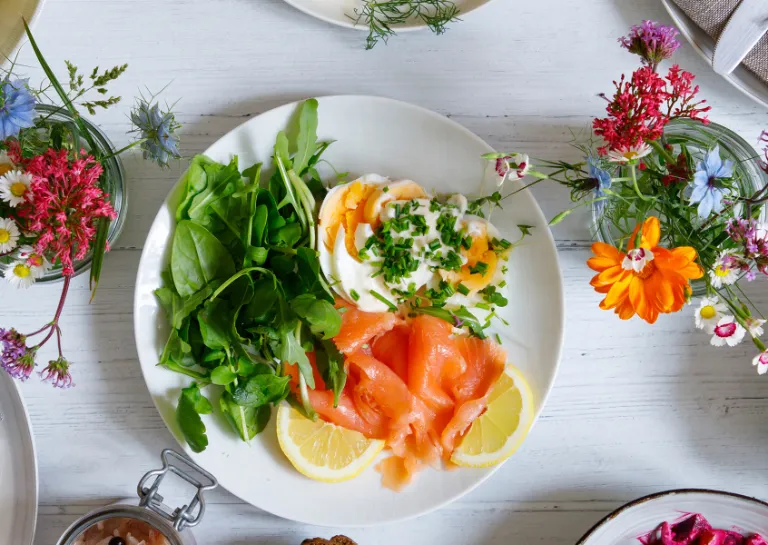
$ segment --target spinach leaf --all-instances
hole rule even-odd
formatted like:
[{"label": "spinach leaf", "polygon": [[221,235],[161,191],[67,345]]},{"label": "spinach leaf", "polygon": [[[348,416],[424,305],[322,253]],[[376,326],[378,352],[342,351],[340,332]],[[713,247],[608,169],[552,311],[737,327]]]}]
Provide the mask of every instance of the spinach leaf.
[{"label": "spinach leaf", "polygon": [[343,357],[337,348],[334,342],[327,340],[317,341],[315,349],[316,366],[326,385],[334,391],[334,407],[338,406],[339,397],[345,386],[347,378],[347,374],[345,370]]},{"label": "spinach leaf", "polygon": [[289,223],[276,231],[270,231],[270,243],[274,246],[284,248],[291,248],[301,239],[302,233],[302,227],[297,223]]},{"label": "spinach leaf", "polygon": [[230,163],[226,166],[214,172],[210,172],[205,189],[193,197],[187,213],[190,219],[197,220],[205,216],[208,208],[211,204],[218,200],[233,194],[237,188],[237,184],[241,179],[237,162],[237,156],[234,156]]},{"label": "spinach leaf", "polygon": [[323,299],[334,304],[334,298],[329,288],[323,280],[318,257],[317,252],[310,248],[302,247],[297,249],[297,271],[302,285],[305,292],[314,294],[319,299]]},{"label": "spinach leaf", "polygon": [[308,166],[309,161],[315,153],[317,140],[318,116],[318,101],[315,99],[308,99],[301,105],[299,115],[299,131],[297,137],[297,151],[294,157],[293,168],[297,173],[303,173],[304,169]]},{"label": "spinach leaf", "polygon": [[266,324],[271,322],[276,312],[275,305],[279,297],[279,293],[272,278],[263,277],[254,280],[254,294],[252,299],[242,314],[242,318],[245,320],[262,324]]},{"label": "spinach leaf", "polygon": [[170,334],[163,351],[160,357],[159,364],[168,367],[170,364],[175,363],[184,367],[191,367],[195,365],[196,361],[192,352],[192,348],[180,335],[178,329],[173,329]]},{"label": "spinach leaf", "polygon": [[268,423],[271,415],[271,409],[269,405],[265,405],[260,407],[244,407],[236,404],[229,393],[225,391],[220,398],[220,407],[222,412],[234,430],[240,437],[243,441],[248,442],[264,429]]},{"label": "spinach leaf", "polygon": [[291,308],[309,327],[313,335],[319,336],[323,339],[330,339],[338,334],[341,328],[342,319],[341,315],[333,305],[326,300],[318,299],[312,294],[303,294],[291,300],[290,303]]},{"label": "spinach leaf", "polygon": [[237,375],[229,366],[225,365],[220,366],[215,368],[211,373],[210,378],[212,383],[218,385],[222,386],[226,386],[234,382],[237,377]]},{"label": "spinach leaf", "polygon": [[183,298],[180,305],[176,310],[173,316],[173,327],[180,328],[182,321],[188,317],[193,312],[205,301],[210,297],[218,286],[219,282],[217,281],[213,281],[191,296]]},{"label": "spinach leaf", "polygon": [[269,214],[267,205],[263,204],[259,204],[256,208],[252,221],[252,231],[251,244],[258,247],[262,246],[265,240],[265,236],[267,232],[267,228],[268,216]]},{"label": "spinach leaf", "polygon": [[155,290],[154,293],[167,316],[172,323],[180,305],[181,301],[175,290],[169,287],[162,287]]},{"label": "spinach leaf", "polygon": [[259,247],[249,246],[247,249],[246,254],[250,260],[251,264],[257,266],[262,266],[266,262],[268,255],[268,250],[263,247]]},{"label": "spinach leaf", "polygon": [[289,377],[282,377],[269,373],[271,374],[258,374],[251,377],[242,384],[235,388],[232,394],[232,398],[235,403],[241,406],[248,407],[258,407],[272,403],[276,403],[286,398],[289,392]]},{"label": "spinach leaf", "polygon": [[200,416],[202,414],[208,414],[212,411],[212,407],[208,399],[201,394],[198,384],[194,383],[187,388],[182,389],[179,399],[176,411],[176,421],[185,439],[193,451],[197,453],[202,452],[207,447],[208,443],[205,426]]},{"label": "spinach leaf", "polygon": [[176,213],[176,222],[180,221],[188,217],[187,212],[194,197],[206,188],[208,181],[208,176],[223,168],[222,165],[203,155],[197,155],[192,160],[187,170],[182,178],[183,191],[180,203],[177,208]]},{"label": "spinach leaf", "polygon": [[257,195],[257,205],[261,206],[262,205],[267,208],[267,227],[270,231],[278,229],[286,223],[285,218],[283,218],[277,206],[276,198],[271,191],[260,191]]},{"label": "spinach leaf", "polygon": [[208,303],[200,311],[197,316],[204,344],[211,349],[221,349],[228,351],[231,345],[230,331],[231,315],[231,309],[227,301],[220,299],[216,299]]},{"label": "spinach leaf", "polygon": [[189,297],[202,289],[210,282],[215,279],[224,279],[235,273],[235,266],[230,254],[217,238],[202,226],[187,220],[178,223],[172,244],[171,267],[174,283],[179,294],[183,297]]}]

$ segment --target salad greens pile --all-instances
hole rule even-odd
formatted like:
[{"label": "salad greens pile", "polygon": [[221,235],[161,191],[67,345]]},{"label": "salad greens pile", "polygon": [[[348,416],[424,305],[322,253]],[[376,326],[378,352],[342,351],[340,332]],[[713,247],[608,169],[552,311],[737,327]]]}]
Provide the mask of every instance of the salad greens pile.
[{"label": "salad greens pile", "polygon": [[[276,137],[271,175],[266,176],[261,162],[241,171],[236,156],[226,165],[201,155],[194,158],[182,181],[182,196],[175,214],[176,225],[168,270],[164,274],[164,285],[155,292],[173,327],[158,364],[195,380],[180,392],[176,413],[177,423],[192,451],[202,452],[209,443],[201,416],[215,410],[201,389],[212,384],[219,389],[219,411],[243,441],[250,441],[269,423],[271,405],[289,397],[309,418],[316,418],[306,393],[316,385],[307,352],[314,352],[317,367],[327,387],[339,395],[347,380],[341,355],[330,340],[341,328],[341,316],[329,287],[321,273],[317,254],[314,249],[316,208],[326,192],[316,167],[329,143],[317,140],[318,102],[312,98],[301,104],[293,143],[283,130]],[[298,399],[292,399],[288,364],[298,366]]]}]

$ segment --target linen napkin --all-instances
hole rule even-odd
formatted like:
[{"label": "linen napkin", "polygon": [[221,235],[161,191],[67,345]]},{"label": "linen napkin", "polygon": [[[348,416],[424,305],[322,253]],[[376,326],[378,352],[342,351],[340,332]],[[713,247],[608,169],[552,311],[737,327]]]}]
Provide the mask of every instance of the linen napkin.
[{"label": "linen napkin", "polygon": [[[741,0],[671,0],[677,5],[699,26],[716,41],[725,27],[731,15],[739,5]],[[765,35],[745,58],[743,62],[746,67],[763,81],[768,83],[768,35]]]}]

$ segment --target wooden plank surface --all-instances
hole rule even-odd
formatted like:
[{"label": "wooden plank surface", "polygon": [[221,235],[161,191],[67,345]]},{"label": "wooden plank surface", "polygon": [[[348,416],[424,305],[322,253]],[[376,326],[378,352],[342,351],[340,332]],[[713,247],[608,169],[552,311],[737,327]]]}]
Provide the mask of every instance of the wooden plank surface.
[{"label": "wooden plank surface", "polygon": [[[438,38],[423,32],[407,34],[369,52],[362,50],[363,34],[322,24],[275,0],[49,0],[35,33],[51,64],[60,67],[67,58],[86,68],[130,62],[130,69],[116,87],[126,102],[95,119],[118,145],[127,143],[129,97],[145,86],[154,92],[172,82],[164,96],[177,103],[185,156],[195,154],[250,117],[287,101],[324,94],[376,94],[413,102],[452,117],[499,149],[521,150],[543,158],[578,158],[567,142],[605,107],[597,92],[610,92],[611,79],[633,68],[634,59],[615,45],[629,25],[646,18],[668,21],[656,0],[539,0],[497,0]],[[624,501],[666,488],[688,486],[720,488],[765,497],[768,481],[766,387],[750,366],[752,348],[714,349],[693,326],[690,310],[661,320],[654,328],[638,322],[622,323],[596,308],[599,298],[589,286],[587,214],[582,214],[556,228],[567,301],[568,323],[561,375],[545,412],[523,449],[495,477],[462,500],[438,512],[407,523],[347,532],[364,545],[399,543],[569,545],[595,522]],[[185,166],[183,161],[162,172],[129,156],[130,215],[124,235],[108,257],[98,298],[89,306],[86,278],[77,278],[62,322],[66,355],[74,362],[75,388],[64,393],[33,381],[23,386],[36,434],[40,467],[40,515],[36,545],[53,544],[69,523],[93,508],[134,494],[138,477],[157,464],[160,449],[175,445],[148,396],[137,361],[132,329],[132,295],[140,251],[154,214]],[[276,519],[219,490],[212,496],[205,522],[195,531],[200,545],[298,544],[303,537],[335,533]],[[678,62],[698,74],[703,93],[716,109],[712,116],[754,142],[768,116],[713,73],[686,44]],[[53,313],[58,293],[54,285],[19,294],[4,284],[0,286],[0,325],[30,329]],[[540,187],[534,193],[550,217],[568,204],[568,194],[556,187]],[[40,75],[28,50],[19,57],[32,79]],[[752,286],[757,301],[768,303],[764,283]]]}]

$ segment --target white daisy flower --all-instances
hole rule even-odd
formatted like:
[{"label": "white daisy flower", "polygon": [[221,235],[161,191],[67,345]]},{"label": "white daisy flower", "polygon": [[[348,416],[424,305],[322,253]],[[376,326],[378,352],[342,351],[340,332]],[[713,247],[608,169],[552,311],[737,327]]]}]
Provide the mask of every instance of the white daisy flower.
[{"label": "white daisy flower", "polygon": [[0,199],[10,204],[10,206],[15,207],[24,202],[25,195],[29,189],[29,187],[32,182],[32,176],[17,170],[12,170],[0,177]]},{"label": "white daisy flower", "polygon": [[12,219],[6,218],[0,218],[0,254],[7,254],[17,247],[20,234],[18,227]]},{"label": "white daisy flower", "polygon": [[35,279],[32,273],[31,267],[22,261],[15,261],[6,266],[4,273],[6,279],[16,288],[28,288],[34,283]]},{"label": "white daisy flower", "polygon": [[14,169],[15,165],[6,152],[0,149],[0,176],[1,176]]},{"label": "white daisy flower", "polygon": [[609,151],[607,155],[608,160],[612,162],[625,163],[636,161],[646,156],[652,152],[651,147],[643,141],[641,143],[634,146]]},{"label": "white daisy flower", "polygon": [[703,329],[709,334],[713,334],[715,327],[719,321],[728,311],[728,307],[716,297],[704,297],[701,302],[695,313],[695,324],[698,329]]},{"label": "white daisy flower", "polygon": [[17,254],[19,259],[24,262],[30,267],[32,274],[35,279],[38,279],[44,275],[51,267],[51,263],[43,255],[36,253],[33,247],[28,245],[24,245],[19,248]]},{"label": "white daisy flower", "polygon": [[763,335],[764,333],[763,325],[767,322],[765,321],[767,320],[750,317],[745,320],[745,324],[749,333],[753,337],[757,338]]},{"label": "white daisy flower", "polygon": [[736,320],[734,316],[725,316],[719,320],[713,331],[713,336],[711,340],[711,344],[718,347],[726,345],[731,346],[735,346],[741,342],[744,338],[746,331]]},{"label": "white daisy flower", "polygon": [[734,265],[734,259],[732,256],[738,251],[734,249],[727,249],[722,252],[716,260],[713,269],[709,270],[709,274],[712,286],[717,289],[721,288],[724,285],[730,285],[735,283],[739,278],[741,274],[740,268]]},{"label": "white daisy flower", "polygon": [[636,248],[629,251],[622,262],[622,268],[625,270],[632,270],[636,273],[640,273],[649,262],[653,261],[654,255],[651,250],[644,248]]},{"label": "white daisy flower", "polygon": [[756,366],[758,374],[762,375],[768,372],[768,350],[757,355],[753,360],[753,366]]}]

